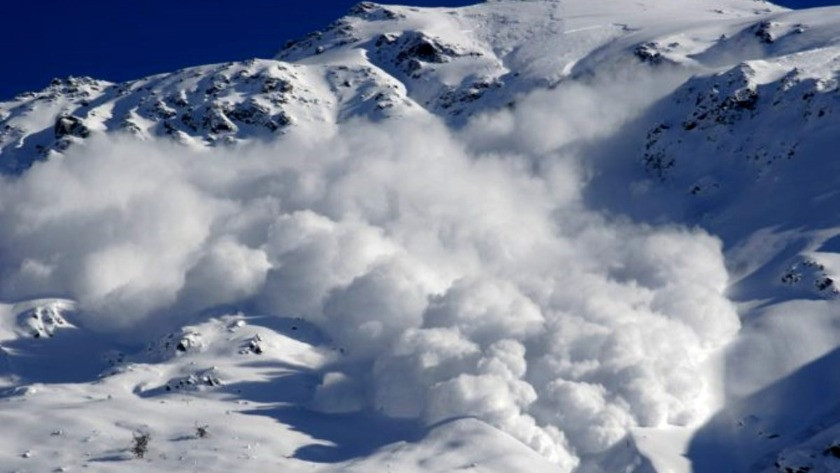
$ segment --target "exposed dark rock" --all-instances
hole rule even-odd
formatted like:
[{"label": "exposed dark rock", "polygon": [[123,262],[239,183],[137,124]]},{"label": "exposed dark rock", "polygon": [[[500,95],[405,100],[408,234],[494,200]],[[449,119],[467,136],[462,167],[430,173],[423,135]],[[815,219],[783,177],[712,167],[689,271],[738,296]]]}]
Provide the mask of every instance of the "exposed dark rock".
[{"label": "exposed dark rock", "polygon": [[348,15],[364,19],[370,21],[375,21],[394,20],[404,18],[404,15],[399,14],[381,5],[366,1],[358,4],[351,8]]},{"label": "exposed dark rock", "polygon": [[443,109],[448,109],[452,108],[459,109],[458,105],[465,105],[480,99],[490,90],[499,89],[504,85],[501,80],[493,78],[485,78],[442,93],[438,101],[438,106]]},{"label": "exposed dark rock", "polygon": [[831,278],[827,277],[823,277],[815,281],[815,285],[819,291],[823,291],[828,289],[832,287],[833,285],[833,281]]},{"label": "exposed dark rock", "polygon": [[152,109],[155,115],[160,118],[166,119],[171,118],[177,115],[176,111],[165,104],[163,100],[157,100]]},{"label": "exposed dark rock", "polygon": [[763,21],[753,26],[753,33],[762,43],[766,44],[770,44],[774,43],[776,39],[772,33],[772,28],[776,25],[769,21]]},{"label": "exposed dark rock", "polygon": [[262,93],[276,92],[274,91],[285,93],[291,92],[293,88],[292,84],[288,81],[280,78],[269,76],[264,79],[262,89]]},{"label": "exposed dark rock", "polygon": [[168,103],[176,107],[182,108],[187,106],[190,103],[187,101],[186,92],[182,90],[175,94],[170,95],[165,99]]},{"label": "exposed dark rock", "polygon": [[257,333],[247,344],[240,348],[239,353],[242,354],[255,354],[259,355],[263,354],[265,350],[262,345],[262,338]]},{"label": "exposed dark rock", "polygon": [[85,138],[89,136],[90,132],[89,128],[85,125],[81,119],[70,115],[61,115],[56,120],[54,127],[54,131],[56,138],[61,138],[67,136],[73,136],[81,138]]},{"label": "exposed dark rock", "polygon": [[183,377],[175,378],[168,381],[164,388],[165,391],[191,390],[199,390],[203,388],[220,386],[223,384],[215,370],[212,368]]},{"label": "exposed dark rock", "polygon": [[136,123],[129,119],[124,119],[120,124],[120,129],[133,135],[140,135],[142,132],[140,128]]},{"label": "exposed dark rock", "polygon": [[377,55],[384,59],[391,61],[406,73],[415,77],[425,64],[441,64],[449,62],[456,58],[466,56],[480,56],[479,52],[463,52],[421,32],[415,31],[407,31],[400,34],[381,34],[374,42]]},{"label": "exposed dark rock", "polygon": [[276,121],[270,114],[270,110],[265,106],[260,104],[254,100],[249,101],[225,108],[224,112],[231,120],[250,125],[259,125],[263,126],[271,131],[275,131],[288,124],[288,117],[284,117],[281,122]]},{"label": "exposed dark rock", "polygon": [[201,127],[208,130],[213,134],[217,134],[233,132],[237,130],[237,128],[226,115],[223,109],[220,107],[212,106],[214,107],[208,107],[202,117]]},{"label": "exposed dark rock", "polygon": [[[663,64],[674,64],[673,60],[666,58],[662,53],[667,49],[654,42],[648,42],[639,45],[634,49],[633,54],[640,62],[655,66]],[[679,45],[676,42],[675,45]]]},{"label": "exposed dark rock", "polygon": [[201,335],[197,332],[190,330],[184,330],[171,333],[154,343],[149,345],[146,350],[148,356],[154,359],[167,359],[173,356],[191,352],[195,350],[200,350],[203,345]]}]

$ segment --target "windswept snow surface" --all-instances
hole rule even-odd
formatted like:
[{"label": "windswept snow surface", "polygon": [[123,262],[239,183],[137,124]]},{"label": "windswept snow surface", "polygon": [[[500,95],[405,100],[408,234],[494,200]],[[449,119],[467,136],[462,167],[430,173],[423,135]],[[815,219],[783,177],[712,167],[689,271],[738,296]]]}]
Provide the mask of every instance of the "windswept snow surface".
[{"label": "windswept snow surface", "polygon": [[[840,270],[834,152],[840,145],[840,8],[791,11],[755,0],[500,1],[461,8],[419,8],[361,3],[327,29],[286,45],[275,58],[196,67],[116,85],[84,77],[55,80],[47,89],[0,104],[0,309],[0,471],[224,471],[247,468],[305,471],[811,472],[840,470],[840,418],[836,376],[840,331],[834,282]],[[130,450],[146,434],[148,451]]]}]

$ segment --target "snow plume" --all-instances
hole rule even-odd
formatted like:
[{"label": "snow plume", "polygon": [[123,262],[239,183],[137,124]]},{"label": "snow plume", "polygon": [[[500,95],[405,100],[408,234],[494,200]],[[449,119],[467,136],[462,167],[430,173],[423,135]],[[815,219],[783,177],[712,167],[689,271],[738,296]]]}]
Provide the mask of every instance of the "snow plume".
[{"label": "snow plume", "polygon": [[275,143],[196,152],[177,145],[95,138],[0,184],[0,293],[6,300],[46,294],[68,295],[80,301],[82,325],[127,334],[157,322],[176,323],[213,306],[242,303],[279,316],[301,316],[320,327],[344,353],[318,390],[313,405],[328,412],[371,407],[390,415],[433,423],[459,416],[475,416],[503,429],[568,469],[617,443],[631,427],[690,423],[703,415],[710,395],[702,362],[739,329],[737,314],[724,294],[727,282],[719,240],[697,229],[632,223],[587,209],[581,197],[587,174],[572,149],[577,141],[610,134],[641,106],[638,102],[616,109],[615,90],[572,87],[524,99],[516,109],[483,117],[456,133],[429,117],[395,119],[373,124],[351,123],[313,133],[293,132]]}]

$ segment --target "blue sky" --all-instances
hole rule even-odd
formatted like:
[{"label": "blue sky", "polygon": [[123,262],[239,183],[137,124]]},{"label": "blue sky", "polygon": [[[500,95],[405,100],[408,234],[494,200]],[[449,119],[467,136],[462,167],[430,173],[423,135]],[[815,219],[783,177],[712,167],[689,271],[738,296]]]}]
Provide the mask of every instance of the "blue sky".
[{"label": "blue sky", "polygon": [[[80,1],[4,0],[0,12],[4,18],[3,33],[0,37],[1,64],[0,101],[20,92],[44,88],[51,78],[72,75],[85,75],[116,81],[131,79],[188,66],[257,57],[271,57],[286,40],[296,38],[323,27],[346,12],[357,0],[132,0],[84,0]],[[392,2],[379,0],[379,3],[408,3],[420,6],[451,6],[471,4],[479,0],[411,0]],[[840,3],[840,0],[781,0],[776,3],[796,8]]]}]

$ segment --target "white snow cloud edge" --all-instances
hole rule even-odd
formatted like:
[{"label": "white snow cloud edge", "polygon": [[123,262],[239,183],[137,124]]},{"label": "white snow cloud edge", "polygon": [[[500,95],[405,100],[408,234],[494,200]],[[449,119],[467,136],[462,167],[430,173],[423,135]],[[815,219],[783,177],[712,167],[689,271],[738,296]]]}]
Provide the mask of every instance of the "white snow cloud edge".
[{"label": "white snow cloud edge", "polygon": [[20,177],[4,177],[0,183],[0,296],[10,301],[43,294],[68,295],[79,302],[81,325],[125,335],[162,323],[176,324],[207,308],[246,302],[264,313],[305,318],[321,328],[347,354],[317,391],[313,406],[326,412],[371,407],[393,416],[415,418],[431,423],[459,416],[476,416],[502,429],[568,469],[617,443],[631,426],[689,424],[703,418],[714,397],[704,362],[739,331],[738,315],[725,294],[728,279],[719,240],[699,229],[633,223],[587,208],[582,196],[588,178],[585,163],[574,151],[579,143],[609,135],[656,97],[657,82],[634,82],[636,94],[624,94],[622,84],[562,87],[523,98],[515,109],[479,117],[457,132],[429,117],[409,117],[374,123],[355,122],[309,134],[294,131],[273,143],[197,151],[169,143],[141,142],[126,138],[95,138],[62,156],[37,164]]}]

